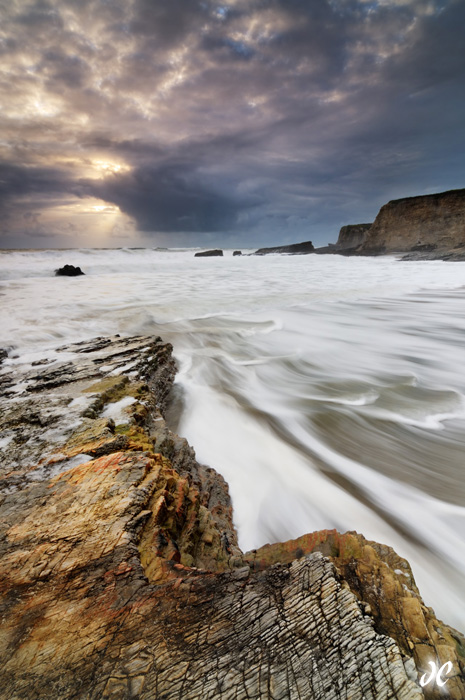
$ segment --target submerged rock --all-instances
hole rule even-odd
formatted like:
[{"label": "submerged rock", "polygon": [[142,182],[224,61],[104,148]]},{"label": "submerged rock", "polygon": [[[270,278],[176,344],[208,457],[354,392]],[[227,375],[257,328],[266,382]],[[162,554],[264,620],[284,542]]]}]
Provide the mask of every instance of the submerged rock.
[{"label": "submerged rock", "polygon": [[74,267],[76,266],[66,264],[65,266],[56,270],[55,273],[56,276],[79,276],[85,274],[80,267]]},{"label": "submerged rock", "polygon": [[194,257],[208,257],[219,256],[223,256],[223,250],[217,249],[213,250],[211,250],[199,252],[195,253]]},{"label": "submerged rock", "polygon": [[463,678],[465,641],[461,635],[440,622],[420,598],[409,565],[387,546],[367,541],[359,534],[323,531],[244,554],[238,547],[227,486],[220,475],[199,463],[186,441],[167,429],[164,412],[175,369],[170,347],[157,337],[101,338],[60,348],[42,365],[0,369],[0,455],[0,581],[2,628],[0,635],[0,696],[20,700],[53,697],[57,700],[123,698],[182,700],[241,698],[295,698],[373,700],[388,698],[406,700],[443,697],[435,686],[421,689],[417,682],[431,658],[454,663],[446,685],[450,700],[465,698]]}]

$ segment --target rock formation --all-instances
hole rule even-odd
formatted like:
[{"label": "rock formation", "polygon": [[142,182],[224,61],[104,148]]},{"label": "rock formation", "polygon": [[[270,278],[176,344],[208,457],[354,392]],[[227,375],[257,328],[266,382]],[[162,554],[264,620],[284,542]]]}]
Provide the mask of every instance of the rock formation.
[{"label": "rock formation", "polygon": [[465,259],[465,188],[441,193],[395,200],[390,202],[382,207],[367,235],[366,239],[358,249],[358,253],[366,255],[400,252],[419,253],[418,257],[454,259]]},{"label": "rock formation", "polygon": [[233,256],[240,256],[242,255],[242,251],[238,250],[234,250],[236,251],[233,251]]},{"label": "rock formation", "polygon": [[368,223],[361,224],[349,225],[343,226],[340,230],[338,239],[336,246],[338,252],[343,250],[354,249],[364,243],[372,224]]},{"label": "rock formation", "polygon": [[56,270],[55,273],[56,276],[69,276],[71,277],[84,275],[85,274],[80,267],[74,267],[76,266],[66,264],[65,266]]},{"label": "rock formation", "polygon": [[306,254],[313,253],[315,250],[313,245],[311,241],[275,247],[261,248],[255,251],[254,255],[263,255],[276,253],[293,254]]},{"label": "rock formation", "polygon": [[443,698],[440,689],[433,684],[421,690],[418,675],[429,670],[428,661],[453,663],[446,687],[450,700],[464,699],[465,638],[442,623],[421,600],[408,564],[388,547],[367,541],[356,533],[319,532],[244,554],[238,547],[227,486],[215,471],[197,463],[190,445],[169,430],[163,417],[175,369],[169,345],[149,337],[122,338],[115,336],[66,346],[31,366],[4,361],[0,371],[0,531],[0,615],[0,697],[6,700],[55,699],[224,700],[248,698],[333,700],[349,697],[353,700]]},{"label": "rock formation", "polygon": [[223,256],[223,251],[220,249],[214,249],[216,250],[211,250],[203,251],[195,253],[194,257],[210,257]]}]

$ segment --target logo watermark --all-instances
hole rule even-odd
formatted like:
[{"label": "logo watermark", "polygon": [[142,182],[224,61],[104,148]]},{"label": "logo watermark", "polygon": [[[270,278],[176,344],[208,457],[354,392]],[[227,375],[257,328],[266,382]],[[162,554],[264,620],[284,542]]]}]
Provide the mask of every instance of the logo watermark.
[{"label": "logo watermark", "polygon": [[444,664],[438,669],[437,664],[431,661],[427,663],[430,663],[431,671],[428,677],[426,673],[422,676],[419,682],[422,687],[426,686],[433,682],[434,682],[440,687],[444,686],[448,680],[446,677],[443,681],[443,676],[451,671],[453,667],[452,661],[449,661]]}]

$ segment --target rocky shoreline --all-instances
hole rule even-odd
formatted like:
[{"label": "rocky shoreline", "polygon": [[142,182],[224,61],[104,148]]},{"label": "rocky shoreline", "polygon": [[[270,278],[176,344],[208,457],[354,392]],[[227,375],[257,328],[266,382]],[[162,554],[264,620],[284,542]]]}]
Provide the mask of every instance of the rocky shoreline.
[{"label": "rocky shoreline", "polygon": [[311,241],[258,249],[252,255],[284,254],[293,255],[323,254],[350,256],[365,256],[400,255],[402,260],[409,261],[428,260],[465,261],[465,188],[435,194],[392,200],[382,207],[373,223],[354,224],[343,226],[340,230],[337,242],[315,248]]},{"label": "rocky shoreline", "polygon": [[398,699],[441,698],[444,692],[434,682],[423,688],[417,682],[433,660],[437,665],[452,662],[446,686],[449,699],[465,698],[465,638],[437,619],[432,609],[424,606],[408,563],[387,546],[365,540],[361,534],[322,531],[243,554],[238,545],[227,484],[213,469],[199,464],[190,445],[168,428],[164,418],[175,369],[171,347],[159,338],[114,336],[68,345],[30,364],[4,355],[0,370],[0,526],[2,530],[0,566],[1,615],[0,648],[0,697],[10,700],[53,697],[57,700],[115,698],[159,699],[232,698]]}]

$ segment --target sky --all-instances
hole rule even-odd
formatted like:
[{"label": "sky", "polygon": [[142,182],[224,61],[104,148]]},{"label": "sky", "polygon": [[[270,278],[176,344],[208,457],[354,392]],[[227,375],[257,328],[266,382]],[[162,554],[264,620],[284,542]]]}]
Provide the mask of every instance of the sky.
[{"label": "sky", "polygon": [[225,3],[203,0],[0,0],[0,248],[138,247],[255,247],[311,240],[317,246],[336,241],[341,225],[373,221],[381,205],[392,199],[465,187],[465,0],[230,0]]}]

